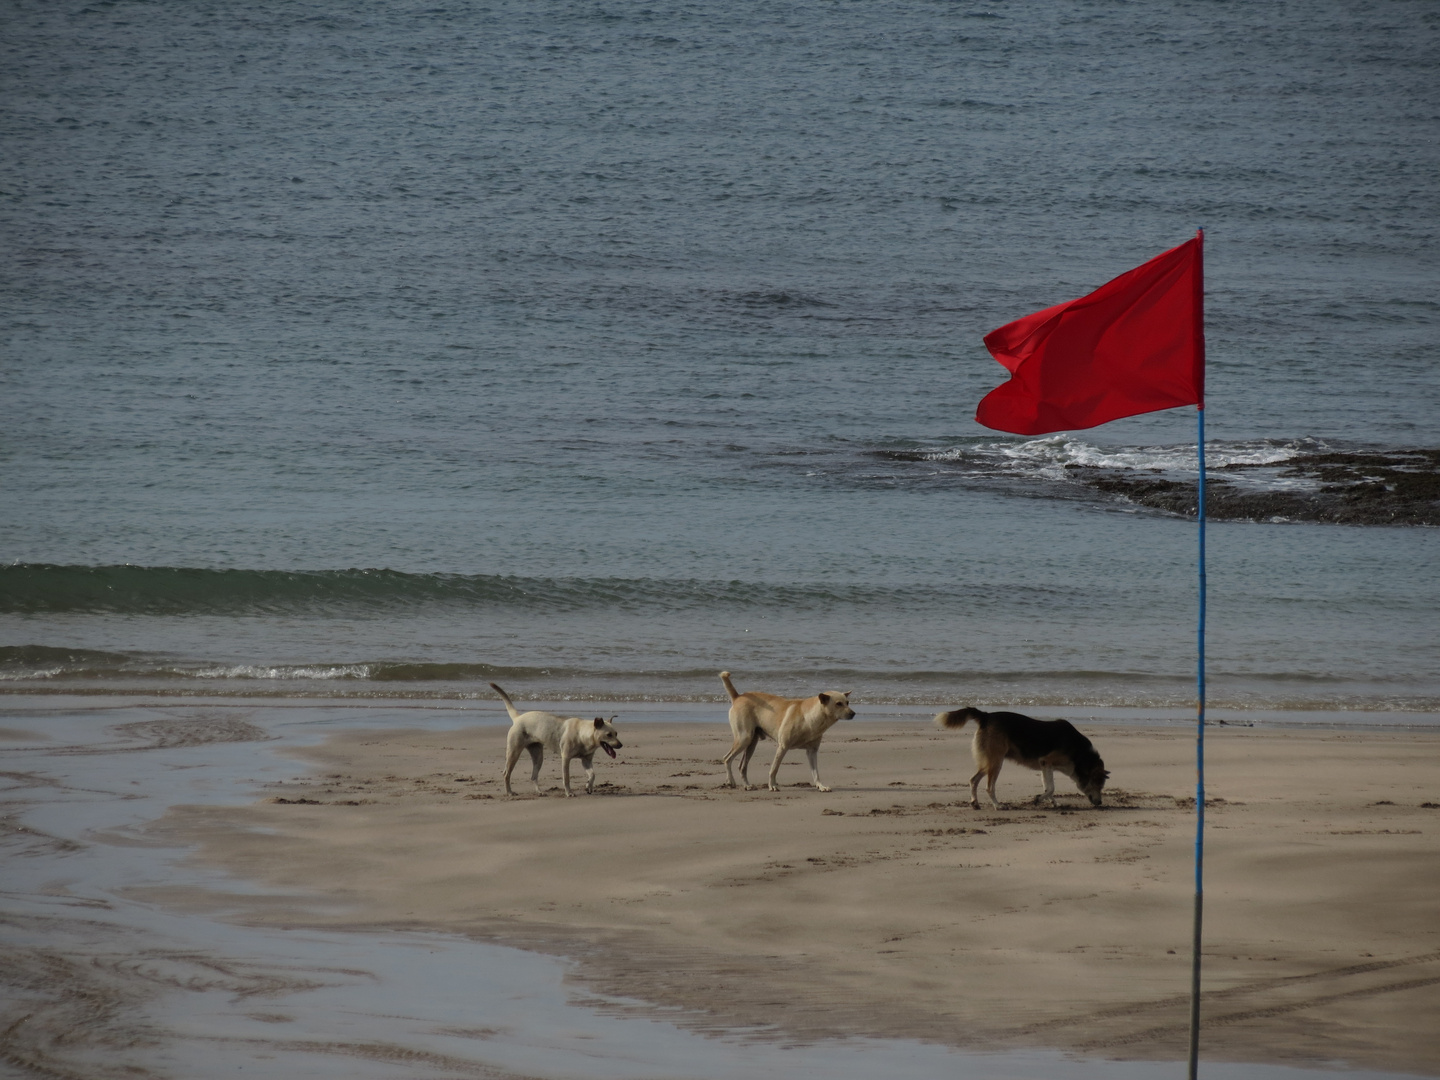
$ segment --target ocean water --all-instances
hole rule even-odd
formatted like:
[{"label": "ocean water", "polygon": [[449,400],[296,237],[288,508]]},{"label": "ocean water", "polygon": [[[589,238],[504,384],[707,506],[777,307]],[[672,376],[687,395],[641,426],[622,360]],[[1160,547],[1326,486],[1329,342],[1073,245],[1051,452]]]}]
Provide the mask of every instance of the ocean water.
[{"label": "ocean water", "polygon": [[[1195,477],[1194,410],[1174,410],[1036,440],[991,433],[973,423],[975,403],[1005,377],[980,338],[1008,320],[1082,293],[1206,228],[1209,465],[1252,509],[1209,525],[1208,683],[1217,709],[1440,711],[1440,539],[1424,489],[1395,512],[1399,481],[1433,482],[1438,436],[1440,13],[1432,4],[970,3],[308,2],[65,0],[4,3],[0,25],[0,689],[22,692],[475,697],[498,678],[519,699],[718,699],[721,667],[744,689],[852,689],[855,702],[1173,708],[1193,698],[1196,536],[1193,516],[1140,498],[1139,485],[1183,485]],[[1336,483],[1380,493],[1345,525],[1321,507]]]}]

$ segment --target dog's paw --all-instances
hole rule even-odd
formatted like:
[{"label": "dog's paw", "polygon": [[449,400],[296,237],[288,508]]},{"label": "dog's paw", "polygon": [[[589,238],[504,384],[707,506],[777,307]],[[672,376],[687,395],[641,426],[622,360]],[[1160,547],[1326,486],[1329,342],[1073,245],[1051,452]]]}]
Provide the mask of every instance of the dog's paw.
[{"label": "dog's paw", "polygon": [[816,790],[820,792],[828,792],[832,791],[831,787],[821,784],[816,784]]}]

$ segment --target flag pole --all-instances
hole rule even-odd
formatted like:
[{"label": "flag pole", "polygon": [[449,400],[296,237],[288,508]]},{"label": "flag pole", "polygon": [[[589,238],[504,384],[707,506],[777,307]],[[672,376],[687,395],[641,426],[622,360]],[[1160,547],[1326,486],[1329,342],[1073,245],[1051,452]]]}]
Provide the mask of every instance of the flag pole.
[{"label": "flag pole", "polygon": [[1196,1080],[1198,1060],[1204,819],[1205,637],[1205,496],[1203,268],[1203,228],[1194,238],[1109,281],[1083,298],[1033,312],[984,335],[985,348],[1011,373],[1009,379],[981,399],[974,419],[984,427],[1029,436],[1095,426],[1123,417],[1197,404],[1199,587],[1197,682],[1197,753],[1195,876],[1189,1076]]},{"label": "flag pole", "polygon": [[[1196,753],[1196,827],[1194,869],[1194,889],[1188,1080],[1197,1080],[1200,1015],[1203,885],[1203,855],[1205,794],[1204,777],[1205,682],[1206,564],[1205,456],[1204,405],[1203,394],[1197,408],[1197,440],[1198,474],[1197,497],[1198,543],[1197,702]],[[1203,265],[1196,287],[1197,319],[1202,380],[1204,359],[1203,314]],[[1203,229],[1197,233],[1203,245]]]},{"label": "flag pole", "polygon": [[1204,786],[1205,671],[1204,657],[1206,602],[1204,405],[1197,409],[1199,474],[1198,493],[1198,529],[1199,605],[1197,644],[1196,828],[1194,868],[1194,893],[1188,1078],[1197,1080],[1198,1061],[1203,889],[1203,856],[1205,791]]}]

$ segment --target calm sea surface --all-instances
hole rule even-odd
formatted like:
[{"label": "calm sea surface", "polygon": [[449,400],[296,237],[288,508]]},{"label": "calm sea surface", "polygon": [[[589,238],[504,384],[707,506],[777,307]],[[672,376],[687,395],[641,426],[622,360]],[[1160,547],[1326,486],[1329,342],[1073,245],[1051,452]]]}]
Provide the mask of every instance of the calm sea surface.
[{"label": "calm sea surface", "polygon": [[[1266,5],[1215,3],[482,3],[5,1],[0,23],[0,686],[15,690],[484,696],[493,677],[520,699],[716,697],[723,666],[743,689],[851,689],[864,702],[1174,707],[1193,697],[1196,525],[1083,484],[1092,473],[1184,480],[1194,476],[1194,410],[1176,410],[1040,440],[1003,436],[973,423],[975,403],[1005,376],[980,342],[998,324],[1083,293],[1206,227],[1209,465],[1260,491],[1316,491],[1285,464],[1308,454],[1397,452],[1439,447],[1440,9],[1427,2]],[[1208,678],[1216,707],[1440,710],[1440,532],[1430,527],[1328,524],[1282,519],[1210,523]]]}]

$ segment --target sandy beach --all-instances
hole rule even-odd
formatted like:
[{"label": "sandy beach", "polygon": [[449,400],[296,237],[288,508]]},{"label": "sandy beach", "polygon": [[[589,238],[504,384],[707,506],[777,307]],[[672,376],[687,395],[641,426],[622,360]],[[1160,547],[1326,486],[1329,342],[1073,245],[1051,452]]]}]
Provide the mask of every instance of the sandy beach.
[{"label": "sandy beach", "polygon": [[[196,846],[194,858],[269,889],[260,895],[153,886],[133,891],[136,898],[261,926],[440,930],[578,959],[570,979],[588,988],[703,1031],[749,1028],[788,1041],[855,1035],[909,1038],[983,1050],[1041,1046],[1107,1059],[1181,1059],[1186,1046],[1193,847],[1193,733],[1180,729],[1102,725],[1089,731],[1113,775],[1104,810],[1093,810],[1062,776],[1056,809],[1033,806],[1039,775],[1010,765],[998,783],[1004,811],[971,809],[959,786],[970,775],[968,739],[916,721],[847,721],[831,731],[819,759],[830,794],[810,790],[803,754],[783,765],[781,793],[724,789],[725,724],[619,722],[625,746],[618,761],[599,760],[596,795],[564,798],[555,759],[541,771],[544,794],[502,794],[503,727],[344,733],[299,752],[295,778],[270,782],[254,805],[179,807],[148,831],[153,837]],[[1209,734],[1203,1058],[1212,1061],[1321,1064],[1440,1076],[1440,925],[1434,904],[1440,882],[1440,738],[1431,733],[1217,727]]]}]

